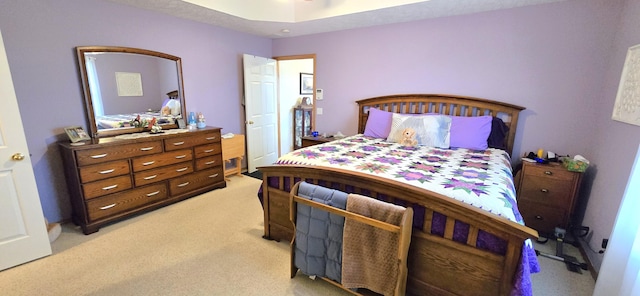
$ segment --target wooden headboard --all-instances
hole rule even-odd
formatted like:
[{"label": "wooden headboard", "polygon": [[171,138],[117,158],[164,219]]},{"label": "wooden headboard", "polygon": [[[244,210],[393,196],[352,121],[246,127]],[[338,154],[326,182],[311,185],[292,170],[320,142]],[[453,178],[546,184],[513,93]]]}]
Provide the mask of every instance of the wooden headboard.
[{"label": "wooden headboard", "polygon": [[358,133],[364,133],[365,127],[367,121],[369,108],[375,108],[390,112],[406,114],[415,114],[436,113],[457,116],[464,116],[469,117],[489,115],[502,119],[509,128],[508,134],[505,138],[506,151],[511,155],[517,127],[519,112],[525,109],[524,107],[501,102],[478,98],[452,95],[436,94],[401,94],[376,97],[355,101],[359,105],[358,128]]}]

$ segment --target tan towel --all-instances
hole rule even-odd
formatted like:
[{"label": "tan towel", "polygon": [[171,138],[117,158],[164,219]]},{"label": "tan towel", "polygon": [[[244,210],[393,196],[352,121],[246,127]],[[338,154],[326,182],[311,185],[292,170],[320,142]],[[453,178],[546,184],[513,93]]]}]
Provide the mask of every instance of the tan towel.
[{"label": "tan towel", "polygon": [[[385,295],[393,295],[397,279],[399,267],[398,256],[399,234],[394,233],[361,223],[347,218],[344,227],[343,240],[342,285],[347,288],[365,288],[377,293]],[[347,199],[346,211],[355,213],[395,225],[400,225],[405,208],[364,196],[354,194],[350,194]]]}]

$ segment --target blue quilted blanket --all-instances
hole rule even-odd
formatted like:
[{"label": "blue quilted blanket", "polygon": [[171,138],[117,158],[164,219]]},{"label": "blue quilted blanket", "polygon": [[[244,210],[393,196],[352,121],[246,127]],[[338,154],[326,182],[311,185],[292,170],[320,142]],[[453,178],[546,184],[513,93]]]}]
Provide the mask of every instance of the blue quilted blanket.
[{"label": "blue quilted blanket", "polygon": [[[339,215],[332,214],[320,209],[297,203],[296,232],[295,257],[294,263],[305,275],[326,277],[341,283],[343,230],[345,218]],[[347,193],[314,185],[304,182],[299,185],[298,195],[305,198],[341,209],[346,209]]]}]

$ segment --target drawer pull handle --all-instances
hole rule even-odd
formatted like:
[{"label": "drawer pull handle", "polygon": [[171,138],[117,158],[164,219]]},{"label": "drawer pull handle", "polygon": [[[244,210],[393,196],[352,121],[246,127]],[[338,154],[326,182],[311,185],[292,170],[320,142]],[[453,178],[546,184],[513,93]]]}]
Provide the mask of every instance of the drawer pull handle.
[{"label": "drawer pull handle", "polygon": [[91,158],[95,159],[102,158],[108,155],[107,153],[103,153],[105,154],[96,155],[92,155]]},{"label": "drawer pull handle", "polygon": [[207,137],[206,140],[214,140],[218,138],[215,136],[211,137]]},{"label": "drawer pull handle", "polygon": [[107,174],[111,173],[115,171],[115,169],[108,169],[110,170],[100,171],[99,174]]},{"label": "drawer pull handle", "polygon": [[204,150],[204,153],[209,153],[214,151],[214,149],[207,149],[209,150]]},{"label": "drawer pull handle", "polygon": [[182,172],[187,170],[189,168],[187,167],[183,167],[185,168],[177,169],[176,172]]},{"label": "drawer pull handle", "polygon": [[101,188],[104,190],[108,190],[116,188],[118,185],[119,184],[114,184],[116,185],[113,185]]},{"label": "drawer pull handle", "polygon": [[156,191],[151,193],[146,194],[147,197],[150,197],[156,195],[160,193],[160,191]]},{"label": "drawer pull handle", "polygon": [[150,162],[146,162],[141,165],[146,166],[151,165],[155,163],[155,161],[148,161]]},{"label": "drawer pull handle", "polygon": [[153,179],[157,177],[157,175],[151,175],[153,176],[144,177],[144,180],[149,180]]},{"label": "drawer pull handle", "polygon": [[183,187],[189,185],[190,182],[187,182],[177,185],[179,187]]},{"label": "drawer pull handle", "polygon": [[540,190],[542,191],[540,192],[547,193],[549,192],[549,190],[544,188]]},{"label": "drawer pull handle", "polygon": [[535,218],[537,220],[543,220],[543,217],[539,215],[536,215]]},{"label": "drawer pull handle", "polygon": [[547,175],[551,175],[554,173],[550,171],[548,171],[543,172]]},{"label": "drawer pull handle", "polygon": [[184,143],[184,141],[180,142],[173,143],[174,147],[175,146],[183,145]]},{"label": "drawer pull handle", "polygon": [[181,159],[186,157],[186,155],[182,155],[174,157],[177,159]]},{"label": "drawer pull handle", "polygon": [[205,163],[206,165],[210,165],[215,163],[217,161],[213,160],[215,161],[210,161]]},{"label": "drawer pull handle", "polygon": [[209,175],[209,178],[214,178],[218,176],[220,174],[215,173],[217,174]]},{"label": "drawer pull handle", "polygon": [[141,151],[149,151],[154,149],[156,147],[147,147],[143,148],[140,148]]},{"label": "drawer pull handle", "polygon": [[106,210],[111,208],[117,205],[115,204],[117,203],[113,203],[113,204],[105,206],[98,208],[101,210]]}]

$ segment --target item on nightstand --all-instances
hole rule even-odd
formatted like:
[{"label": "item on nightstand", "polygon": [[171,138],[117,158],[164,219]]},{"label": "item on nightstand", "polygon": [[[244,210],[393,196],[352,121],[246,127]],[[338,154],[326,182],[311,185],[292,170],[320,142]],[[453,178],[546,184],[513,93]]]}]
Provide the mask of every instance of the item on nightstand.
[{"label": "item on nightstand", "polygon": [[579,172],[585,172],[589,165],[589,161],[581,155],[577,155],[572,158],[567,157],[563,157],[561,160],[563,165],[568,171]]}]

